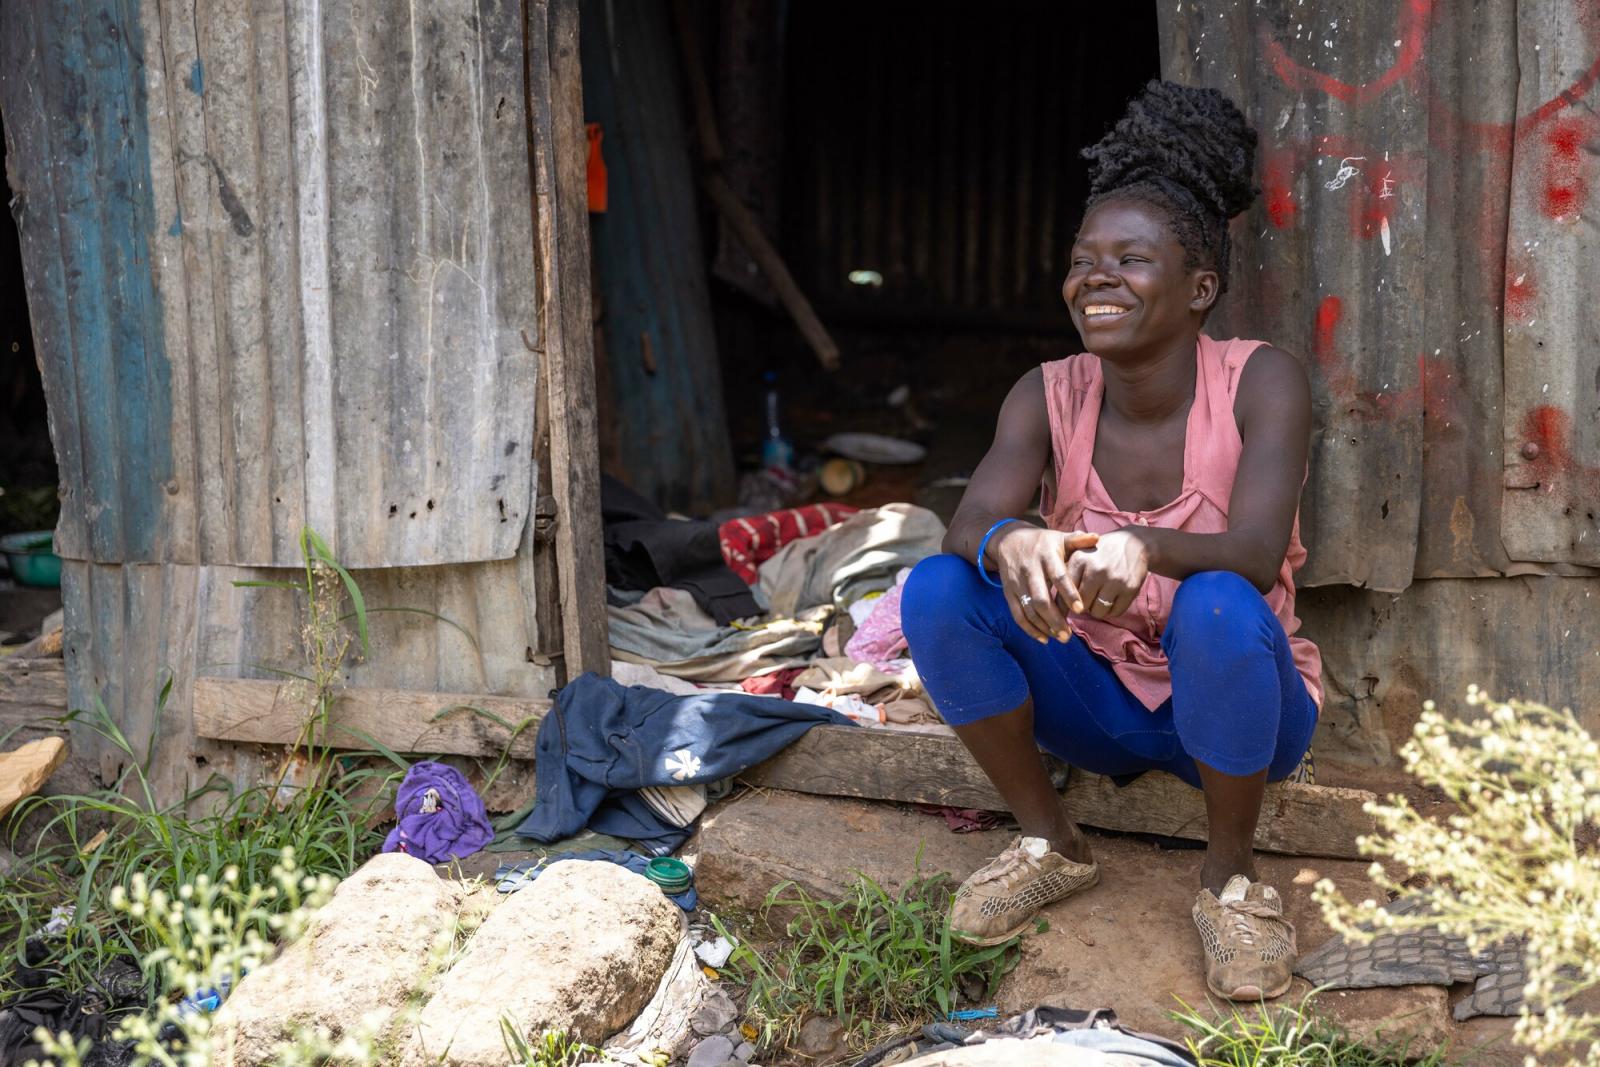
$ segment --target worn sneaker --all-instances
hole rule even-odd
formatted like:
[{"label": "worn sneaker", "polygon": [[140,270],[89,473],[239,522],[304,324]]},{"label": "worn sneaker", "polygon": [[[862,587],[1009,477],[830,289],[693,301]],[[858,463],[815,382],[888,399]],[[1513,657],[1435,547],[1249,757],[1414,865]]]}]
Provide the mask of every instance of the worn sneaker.
[{"label": "worn sneaker", "polygon": [[1023,932],[1043,907],[1097,883],[1099,865],[1077,863],[1049,850],[1046,839],[1020,836],[999,856],[966,879],[960,887],[952,904],[950,924],[953,937],[974,945],[997,945]]},{"label": "worn sneaker", "polygon": [[1281,897],[1274,888],[1236,874],[1227,883],[1220,897],[1203,888],[1191,911],[1207,958],[1206,981],[1211,993],[1228,1000],[1262,1000],[1279,996],[1289,989],[1297,951],[1294,925],[1284,917]]}]

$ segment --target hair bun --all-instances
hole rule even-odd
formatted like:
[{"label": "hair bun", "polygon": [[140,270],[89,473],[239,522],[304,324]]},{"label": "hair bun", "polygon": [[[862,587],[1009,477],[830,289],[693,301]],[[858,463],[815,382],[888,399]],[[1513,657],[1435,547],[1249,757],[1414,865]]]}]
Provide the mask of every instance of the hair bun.
[{"label": "hair bun", "polygon": [[1098,143],[1082,152],[1090,162],[1091,199],[1140,181],[1160,179],[1176,183],[1191,192],[1203,209],[1227,220],[1248,208],[1260,191],[1253,183],[1257,135],[1235,103],[1218,90],[1185,86],[1169,81],[1152,81],[1129,104],[1126,113]]}]

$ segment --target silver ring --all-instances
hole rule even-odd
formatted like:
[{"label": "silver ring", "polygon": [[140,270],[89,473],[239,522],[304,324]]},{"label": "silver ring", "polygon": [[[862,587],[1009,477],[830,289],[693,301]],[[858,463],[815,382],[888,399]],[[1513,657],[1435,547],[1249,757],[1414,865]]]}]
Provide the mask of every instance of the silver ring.
[{"label": "silver ring", "polygon": [[1021,594],[1019,597],[1019,606],[1026,607],[1032,603],[1033,599],[1030,594]]},{"label": "silver ring", "polygon": [[1095,603],[1110,607],[1114,606],[1114,601],[1106,599],[1102,597],[1097,597]]}]

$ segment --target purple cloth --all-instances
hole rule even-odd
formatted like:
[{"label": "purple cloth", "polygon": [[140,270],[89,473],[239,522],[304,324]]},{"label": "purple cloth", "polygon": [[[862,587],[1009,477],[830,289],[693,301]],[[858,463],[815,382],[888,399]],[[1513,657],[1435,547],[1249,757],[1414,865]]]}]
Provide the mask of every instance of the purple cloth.
[{"label": "purple cloth", "polygon": [[483,803],[463,775],[453,767],[433,761],[421,761],[410,766],[399,788],[395,807],[398,824],[388,835],[383,848],[385,852],[400,851],[434,864],[462,858],[478,851],[491,841],[494,837]]}]

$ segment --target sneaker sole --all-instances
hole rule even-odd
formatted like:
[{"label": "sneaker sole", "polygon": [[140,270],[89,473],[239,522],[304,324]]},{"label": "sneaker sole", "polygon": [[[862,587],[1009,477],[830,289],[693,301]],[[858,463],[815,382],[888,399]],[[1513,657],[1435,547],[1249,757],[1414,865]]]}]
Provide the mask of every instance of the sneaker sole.
[{"label": "sneaker sole", "polygon": [[971,935],[952,929],[951,934],[952,938],[961,942],[980,947],[989,947],[1006,942],[1022,934],[1032,925],[1045,908],[1066,900],[1098,884],[1099,871],[1097,865],[1090,880],[1077,887],[1070,892],[1043,906],[1004,934],[981,937]]},{"label": "sneaker sole", "polygon": [[1293,979],[1292,975],[1272,992],[1262,993],[1258,987],[1249,985],[1237,987],[1232,993],[1225,992],[1208,980],[1207,987],[1212,994],[1222,999],[1235,1002],[1253,1002],[1274,999],[1284,994],[1290,989]]}]

